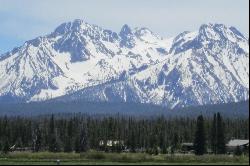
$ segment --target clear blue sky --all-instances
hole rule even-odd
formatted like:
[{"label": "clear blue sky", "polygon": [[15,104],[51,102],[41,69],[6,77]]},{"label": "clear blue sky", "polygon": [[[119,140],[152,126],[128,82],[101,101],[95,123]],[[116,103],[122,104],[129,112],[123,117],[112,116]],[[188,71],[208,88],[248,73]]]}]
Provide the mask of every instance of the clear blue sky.
[{"label": "clear blue sky", "polygon": [[27,40],[32,39],[38,36],[47,34],[51,32],[60,24],[64,22],[73,20],[77,18],[83,19],[87,22],[99,25],[105,28],[113,30],[118,32],[123,24],[127,24],[133,27],[147,27],[156,33],[164,37],[170,37],[186,30],[192,31],[198,29],[201,24],[206,23],[222,23],[227,25],[234,26],[240,30],[244,35],[249,35],[249,0],[0,0],[0,54],[12,49],[13,48],[21,45]]}]

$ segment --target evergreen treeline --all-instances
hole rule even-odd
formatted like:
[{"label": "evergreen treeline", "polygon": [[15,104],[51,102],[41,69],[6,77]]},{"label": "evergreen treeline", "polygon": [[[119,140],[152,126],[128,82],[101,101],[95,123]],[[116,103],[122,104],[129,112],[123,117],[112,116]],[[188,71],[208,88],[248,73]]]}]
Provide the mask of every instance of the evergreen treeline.
[{"label": "evergreen treeline", "polygon": [[[173,153],[180,149],[181,143],[186,142],[194,143],[195,151],[196,154],[202,154],[206,153],[207,149],[211,149],[214,153],[218,154],[225,153],[225,143],[232,138],[249,139],[249,119],[223,119],[219,113],[212,118],[204,118],[200,115],[197,119],[187,118],[167,118],[161,117],[149,119],[122,116],[102,117],[97,117],[80,114],[75,114],[69,117],[56,116],[28,117],[0,117],[0,149],[4,152],[8,152],[14,146],[15,149],[19,148],[24,150],[28,148],[35,152],[41,151],[62,152],[84,152],[90,149],[121,152],[123,145],[131,152],[144,151],[157,154],[158,152],[167,153],[169,150]],[[101,141],[107,143],[108,140],[117,140],[121,142],[110,149],[99,145]]]}]

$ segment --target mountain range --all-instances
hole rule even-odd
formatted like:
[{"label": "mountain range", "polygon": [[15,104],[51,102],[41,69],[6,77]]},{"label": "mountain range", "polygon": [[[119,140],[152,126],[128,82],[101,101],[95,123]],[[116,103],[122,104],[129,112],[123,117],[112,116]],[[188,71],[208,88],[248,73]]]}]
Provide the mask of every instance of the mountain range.
[{"label": "mountain range", "polygon": [[226,103],[244,101],[249,100],[249,40],[234,27],[229,27],[222,24],[202,24],[198,30],[193,32],[185,31],[174,37],[168,38],[163,38],[146,28],[134,28],[124,25],[119,33],[90,24],[78,19],[71,22],[61,24],[51,33],[26,42],[21,46],[0,56],[0,103],[17,103],[54,100],[59,101],[72,101],[120,103],[143,103],[159,105],[169,108],[177,108],[201,105]]}]

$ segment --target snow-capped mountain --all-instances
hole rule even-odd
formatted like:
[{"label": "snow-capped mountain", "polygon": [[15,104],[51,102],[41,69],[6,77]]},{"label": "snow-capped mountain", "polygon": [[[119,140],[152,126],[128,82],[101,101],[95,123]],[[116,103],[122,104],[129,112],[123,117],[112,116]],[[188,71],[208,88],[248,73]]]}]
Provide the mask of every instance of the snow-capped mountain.
[{"label": "snow-capped mountain", "polygon": [[121,102],[127,102],[150,103],[162,105],[172,108],[196,105],[222,103],[245,100],[249,99],[249,42],[236,28],[218,24],[203,24],[197,32],[184,32],[176,37],[166,39],[162,38],[146,28],[134,28],[124,25],[119,33],[104,29],[98,26],[89,24],[81,20],[77,20],[61,25],[51,34],[28,41],[24,45],[5,54],[0,59],[0,101],[20,101],[25,102],[46,100],[54,98],[58,100],[75,100]]}]

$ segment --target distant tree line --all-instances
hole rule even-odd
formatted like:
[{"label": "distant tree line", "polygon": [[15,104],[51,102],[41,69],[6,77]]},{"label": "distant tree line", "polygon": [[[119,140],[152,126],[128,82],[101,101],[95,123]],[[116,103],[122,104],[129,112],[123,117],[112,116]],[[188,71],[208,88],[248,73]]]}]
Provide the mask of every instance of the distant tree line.
[{"label": "distant tree line", "polygon": [[116,140],[120,140],[124,141],[124,146],[131,152],[143,151],[154,154],[171,152],[174,153],[181,149],[181,143],[186,142],[194,143],[195,154],[200,155],[206,153],[208,149],[217,154],[221,154],[225,153],[225,143],[232,138],[249,139],[249,119],[223,119],[219,113],[212,118],[205,118],[200,115],[197,119],[189,118],[173,118],[169,119],[162,116],[155,118],[149,119],[121,116],[109,116],[97,117],[84,114],[73,114],[69,116],[61,116],[53,115],[38,117],[0,117],[0,149],[4,154],[14,149],[19,149],[24,150],[28,149],[34,152],[44,151],[57,152],[74,152],[78,153],[88,151],[89,149],[110,151],[117,152],[121,152],[122,148],[119,144],[109,149],[106,147],[100,147],[100,141]]}]

